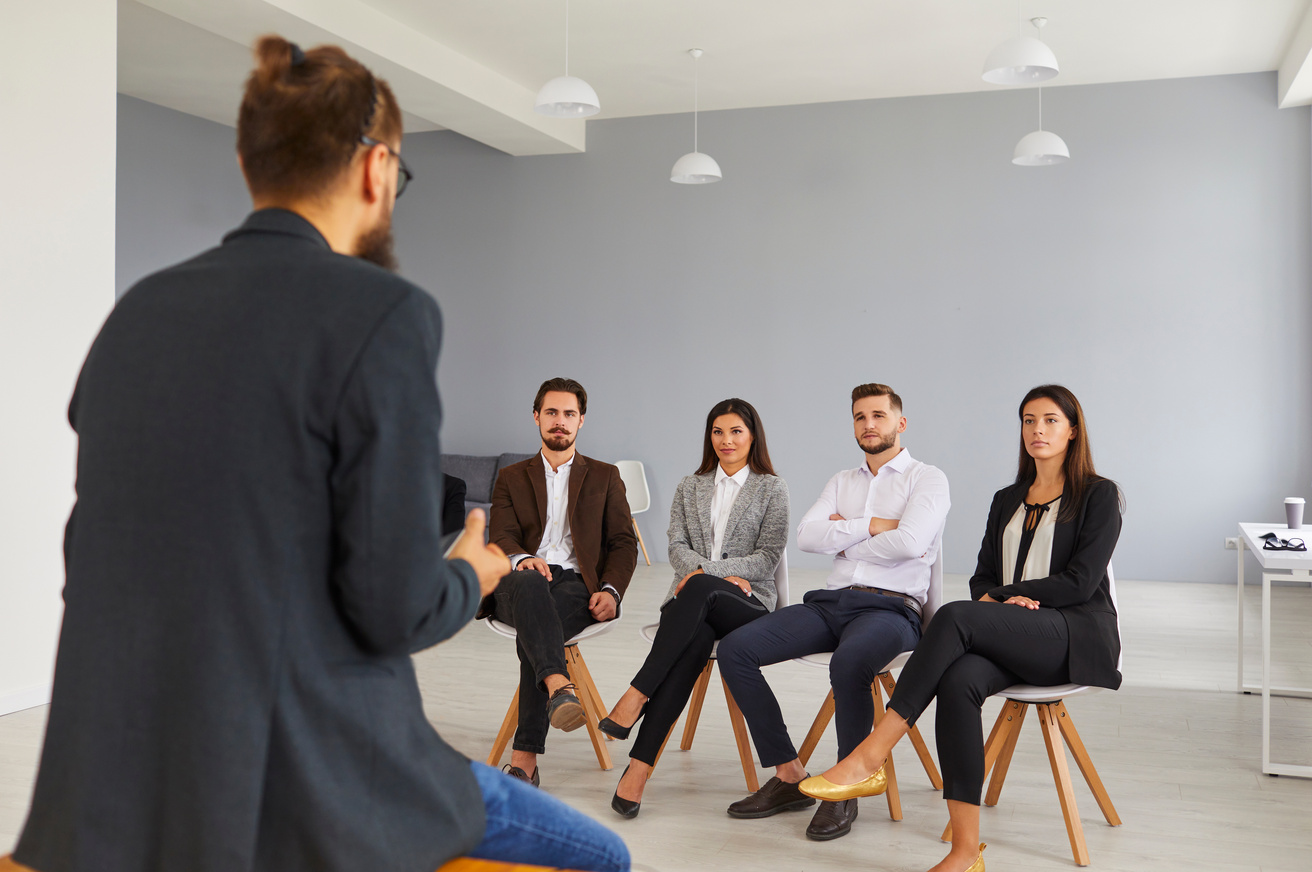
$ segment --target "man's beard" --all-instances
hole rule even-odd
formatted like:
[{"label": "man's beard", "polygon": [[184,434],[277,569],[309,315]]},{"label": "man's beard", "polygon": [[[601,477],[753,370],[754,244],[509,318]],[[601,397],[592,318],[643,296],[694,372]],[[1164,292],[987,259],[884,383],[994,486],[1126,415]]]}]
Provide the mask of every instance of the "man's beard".
[{"label": "man's beard", "polygon": [[360,236],[356,244],[357,257],[377,265],[391,272],[396,272],[398,267],[393,248],[394,244],[390,215],[387,220]]},{"label": "man's beard", "polygon": [[553,451],[564,451],[570,448],[573,444],[575,440],[574,434],[549,433],[542,434],[543,441],[546,446]]},{"label": "man's beard", "polygon": [[864,452],[870,455],[877,455],[893,447],[896,441],[897,434],[894,432],[872,446],[862,442],[860,438],[857,439],[858,444]]}]

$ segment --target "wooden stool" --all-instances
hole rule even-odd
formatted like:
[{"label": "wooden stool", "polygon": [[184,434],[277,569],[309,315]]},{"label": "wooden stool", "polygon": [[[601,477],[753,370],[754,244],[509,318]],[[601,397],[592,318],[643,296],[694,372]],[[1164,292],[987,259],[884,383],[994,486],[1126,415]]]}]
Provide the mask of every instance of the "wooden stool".
[{"label": "wooden stool", "polygon": [[[835,706],[833,692],[831,688],[799,750],[799,758],[804,766],[808,761],[834,714]],[[903,654],[878,675],[872,686],[872,695],[875,705],[874,723],[879,724],[886,711],[883,695],[884,690],[891,696],[896,684],[889,670],[901,665],[909,655]],[[912,727],[909,737],[925,770],[932,787],[941,791],[943,783],[934,761],[917,727]],[[884,767],[889,786],[885,794],[891,819],[897,821],[903,819],[893,758],[891,753]],[[811,657],[822,657],[825,655],[807,655]],[[801,657],[804,662],[812,662]]]},{"label": "wooden stool", "polygon": [[[609,631],[621,619],[618,615],[613,620],[593,624],[566,642],[565,656],[569,679],[576,687],[579,699],[585,710],[585,726],[592,742],[601,770],[611,770],[613,766],[606,744],[611,739],[598,729],[597,724],[610,711],[603,701],[578,646],[580,641]],[[506,748],[516,729],[518,720],[519,692],[517,687],[486,762],[488,766],[499,767]],[[508,624],[489,618],[486,623],[494,632],[512,639],[517,637],[516,631]]]}]

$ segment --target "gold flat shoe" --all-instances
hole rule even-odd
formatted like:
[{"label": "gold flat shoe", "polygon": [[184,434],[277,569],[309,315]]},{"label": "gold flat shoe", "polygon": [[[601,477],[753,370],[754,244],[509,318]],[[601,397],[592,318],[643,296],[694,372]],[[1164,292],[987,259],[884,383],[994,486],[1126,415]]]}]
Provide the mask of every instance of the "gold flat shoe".
[{"label": "gold flat shoe", "polygon": [[799,790],[805,794],[826,801],[841,801],[860,797],[875,796],[885,793],[888,785],[883,765],[877,771],[863,780],[854,784],[846,785],[834,784],[822,776],[810,776],[799,783]]},{"label": "gold flat shoe", "polygon": [[983,858],[983,852],[987,845],[986,843],[980,843],[979,848],[979,853],[976,859],[964,872],[985,872],[985,866]]}]

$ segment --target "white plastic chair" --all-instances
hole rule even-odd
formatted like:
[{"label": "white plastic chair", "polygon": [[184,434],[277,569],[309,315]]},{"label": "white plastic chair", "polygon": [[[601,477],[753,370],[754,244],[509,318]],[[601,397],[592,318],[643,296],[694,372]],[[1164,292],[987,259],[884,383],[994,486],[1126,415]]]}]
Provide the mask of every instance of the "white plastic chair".
[{"label": "white plastic chair", "polygon": [[[610,739],[597,728],[598,722],[607,715],[609,709],[602,701],[593,678],[578,647],[581,641],[609,632],[619,621],[621,614],[611,620],[592,624],[565,642],[565,654],[569,680],[577,687],[579,699],[585,710],[585,724],[600,766],[605,771],[614,767],[605,743]],[[498,767],[506,747],[515,731],[518,721],[519,690],[517,686],[487,761],[488,766]],[[490,617],[485,623],[493,632],[511,639],[518,638],[514,627]]]},{"label": "white plastic chair", "polygon": [[[1120,826],[1121,821],[1064,704],[1064,699],[1099,692],[1105,688],[1072,684],[1049,686],[1012,685],[998,694],[1006,700],[985,745],[985,777],[992,776],[984,801],[985,805],[996,806],[1026,714],[1032,705],[1037,711],[1074,859],[1077,865],[1086,866],[1090,861],[1082,825],[1076,805],[1070,773],[1062,743],[1064,739],[1109,825]],[[1119,634],[1119,608],[1113,571],[1110,563],[1107,568],[1110,596],[1117,613],[1117,625]],[[951,839],[950,823],[942,837],[945,842]],[[1116,667],[1120,671],[1123,661],[1123,650]]]},{"label": "white plastic chair", "polygon": [[[645,468],[642,462],[631,460],[622,460],[615,463],[625,487],[631,516],[645,512],[651,507],[651,497],[645,474]],[[634,530],[647,565],[651,567],[651,562],[647,553],[636,518],[632,518]]]},{"label": "white plastic chair", "polygon": [[[721,676],[730,719],[748,791],[755,793],[759,788],[759,781],[744,718],[726,683]],[[684,732],[679,750],[690,750],[716,658],[719,640],[715,640],[709,659],[694,687],[687,710]],[[786,549],[782,554],[774,576],[776,592],[776,611],[789,605],[788,567]],[[653,641],[659,626],[658,622],[642,626],[641,633],[649,643]],[[653,772],[673,731],[673,723],[652,766]]]},{"label": "white plastic chair", "polygon": [[[884,692],[890,697],[897,685],[890,671],[903,667],[912,655],[907,651],[899,654],[879,672],[872,686],[872,694],[875,704],[875,723],[882,719],[885,712]],[[799,750],[799,759],[805,766],[835,713],[834,693],[831,688]],[[943,594],[943,559],[942,536],[940,532],[938,553],[931,567],[930,583],[922,616],[922,632],[927,626],[942,602]],[[910,730],[909,737],[933,788],[941,791],[943,784],[939,771],[917,726]],[[890,816],[894,820],[903,820],[893,758],[890,754],[885,770],[888,784],[886,795]],[[796,657],[795,662],[828,670],[832,657],[832,651]]]}]

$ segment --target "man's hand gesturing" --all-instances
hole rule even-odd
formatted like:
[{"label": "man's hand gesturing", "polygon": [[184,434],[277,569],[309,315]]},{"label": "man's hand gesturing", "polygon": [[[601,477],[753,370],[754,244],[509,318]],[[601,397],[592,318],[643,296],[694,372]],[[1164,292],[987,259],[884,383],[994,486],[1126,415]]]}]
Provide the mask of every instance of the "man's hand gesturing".
[{"label": "man's hand gesturing", "polygon": [[498,545],[485,543],[486,518],[483,510],[475,508],[469,513],[463,531],[450,550],[449,559],[464,559],[472,566],[478,577],[481,595],[485,596],[493,592],[503,577],[510,572],[510,562]]}]

